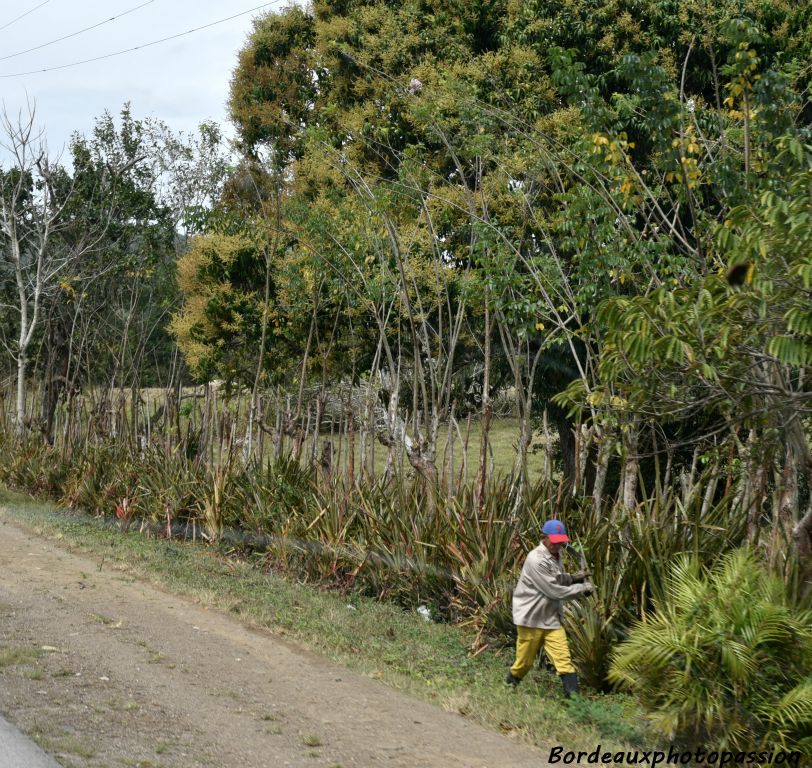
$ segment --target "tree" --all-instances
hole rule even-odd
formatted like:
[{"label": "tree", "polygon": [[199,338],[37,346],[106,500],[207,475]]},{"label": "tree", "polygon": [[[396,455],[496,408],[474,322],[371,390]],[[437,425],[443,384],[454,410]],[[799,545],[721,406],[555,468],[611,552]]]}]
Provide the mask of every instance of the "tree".
[{"label": "tree", "polygon": [[[47,440],[52,440],[55,411],[60,398],[84,385],[100,413],[111,410],[102,406],[114,389],[158,383],[170,363],[173,350],[165,326],[175,301],[173,270],[176,251],[184,248],[183,235],[204,226],[210,199],[220,194],[227,162],[216,125],[204,125],[199,138],[173,135],[163,123],[135,119],[125,104],[118,122],[107,112],[98,119],[90,136],[73,135],[70,147],[72,171],[49,169],[47,162],[34,156],[33,118],[15,137],[21,165],[26,161],[32,167],[27,174],[6,174],[8,199],[17,201],[16,233],[25,231],[20,270],[22,283],[28,285],[24,355],[26,371],[38,370],[43,380],[41,417],[35,421]],[[18,380],[25,388],[25,375],[20,373]],[[138,395],[132,395],[134,413]]]},{"label": "tree", "polygon": [[[641,424],[683,430],[697,447],[710,435],[727,435],[743,467],[730,513],[749,516],[752,536],[757,534],[767,489],[764,480],[778,463],[773,528],[787,536],[793,530],[803,559],[809,557],[809,516],[799,513],[798,473],[812,467],[803,419],[810,407],[805,368],[809,365],[808,260],[809,247],[810,130],[796,66],[778,61],[771,65],[760,54],[761,31],[747,20],[738,19],[727,22],[722,34],[730,49],[729,61],[721,66],[719,86],[726,95],[723,109],[688,94],[661,70],[631,56],[621,69],[634,87],[633,96],[616,94],[610,103],[592,89],[589,113],[596,129],[588,140],[593,144],[591,168],[600,172],[606,191],[596,195],[603,205],[614,203],[617,218],[632,235],[627,247],[613,248],[625,261],[610,263],[624,289],[616,295],[601,295],[591,326],[600,341],[600,352],[591,386],[575,383],[561,400],[591,408],[594,418],[620,419],[630,449]],[[606,237],[602,236],[590,262],[598,266]],[[583,227],[571,219],[572,234],[583,238]],[[588,78],[575,88],[585,94]]]},{"label": "tree", "polygon": [[[632,510],[663,452],[671,468],[704,453],[724,417],[708,399],[677,416],[650,380],[668,367],[661,361],[629,365],[629,324],[622,315],[645,316],[645,301],[695,287],[728,267],[732,252],[719,231],[771,176],[784,171],[771,148],[782,136],[804,145],[803,60],[809,49],[806,15],[780,2],[746,4],[752,18],[740,17],[741,3],[635,4],[616,2],[454,4],[388,3],[374,2],[317,2],[311,13],[297,8],[258,18],[235,73],[230,106],[250,173],[236,176],[250,191],[264,175],[275,190],[274,222],[285,246],[270,263],[273,290],[306,274],[317,276],[318,291],[298,291],[299,300],[273,304],[308,359],[325,311],[338,339],[351,337],[364,352],[342,358],[377,384],[386,414],[380,434],[393,448],[399,442],[417,470],[432,476],[434,424],[451,418],[462,383],[475,369],[483,433],[479,487],[486,478],[489,403],[494,387],[511,383],[520,424],[514,489],[520,489],[534,421],[548,407],[559,425],[567,494],[591,495],[594,515],[605,514],[604,496],[616,495],[619,509]],[[699,383],[670,370],[668,376],[686,403]],[[769,344],[797,348],[798,329]],[[299,391],[317,368],[302,363]],[[255,205],[252,228],[269,217]],[[348,372],[337,364],[330,372],[335,382]],[[253,292],[261,293],[260,270],[254,270]],[[728,463],[723,469],[738,480],[745,475]],[[714,502],[716,485],[708,486],[706,504]],[[783,498],[796,498],[788,480]]]},{"label": "tree", "polygon": [[12,307],[18,317],[15,330],[16,339],[9,345],[16,362],[16,392],[15,425],[21,435],[27,427],[27,377],[29,370],[31,346],[42,319],[42,307],[48,296],[57,291],[59,278],[79,255],[93,245],[94,232],[87,233],[71,247],[65,248],[57,241],[64,226],[64,214],[73,193],[72,183],[63,169],[51,163],[42,135],[35,127],[35,110],[30,108],[27,115],[19,114],[15,121],[5,111],[0,119],[3,136],[0,144],[11,158],[10,168],[0,171],[0,226],[3,261],[13,274],[16,304]]}]

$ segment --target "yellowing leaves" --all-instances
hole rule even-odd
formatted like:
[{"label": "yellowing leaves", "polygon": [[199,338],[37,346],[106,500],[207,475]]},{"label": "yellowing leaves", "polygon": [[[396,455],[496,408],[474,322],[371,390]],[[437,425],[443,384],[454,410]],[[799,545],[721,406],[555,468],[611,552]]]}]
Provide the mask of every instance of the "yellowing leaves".
[{"label": "yellowing leaves", "polygon": [[241,354],[248,356],[257,353],[245,344],[245,339],[250,337],[258,326],[258,318],[263,315],[263,296],[246,285],[246,273],[264,263],[265,255],[262,244],[256,239],[240,235],[205,235],[193,238],[188,251],[177,261],[177,274],[178,284],[183,294],[183,306],[172,318],[170,328],[192,371],[197,375],[204,375],[205,368],[213,364],[225,354],[235,354],[229,350],[239,349]]},{"label": "yellowing leaves", "polygon": [[602,155],[607,162],[614,166],[620,166],[624,165],[629,161],[628,150],[635,147],[634,142],[629,142],[626,132],[620,132],[616,137],[610,137],[600,133],[593,133],[592,138],[593,147],[591,153]]},{"label": "yellowing leaves", "polygon": [[611,394],[602,390],[593,390],[586,398],[587,403],[595,408],[609,407],[616,410],[627,410],[630,404],[628,399],[615,394]]}]

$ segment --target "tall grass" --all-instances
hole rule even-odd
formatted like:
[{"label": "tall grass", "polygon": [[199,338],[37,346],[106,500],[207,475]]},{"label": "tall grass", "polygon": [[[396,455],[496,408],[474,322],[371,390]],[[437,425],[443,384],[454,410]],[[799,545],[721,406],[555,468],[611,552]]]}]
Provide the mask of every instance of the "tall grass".
[{"label": "tall grass", "polygon": [[[510,478],[498,476],[488,482],[484,508],[477,503],[470,485],[449,498],[440,494],[433,505],[425,504],[423,486],[414,479],[397,473],[388,483],[346,487],[342,482],[289,459],[244,463],[235,449],[223,451],[218,462],[205,461],[179,445],[160,441],[135,450],[113,439],[95,441],[65,453],[32,437],[18,444],[5,432],[0,480],[12,487],[117,520],[122,527],[137,524],[146,531],[172,537],[208,538],[232,555],[261,557],[264,567],[282,570],[309,582],[390,600],[409,608],[425,603],[437,620],[470,623],[478,632],[478,643],[510,642],[513,629],[510,604],[512,588],[525,554],[536,545],[543,520],[557,513],[554,489],[542,482],[530,487],[520,505],[515,504]],[[574,653],[587,682],[598,688],[605,686],[609,652],[634,619],[645,615],[674,556],[684,552],[698,553],[705,563],[741,543],[745,532],[727,522],[725,500],[704,510],[699,503],[682,508],[666,499],[651,498],[627,515],[592,520],[588,509],[571,509],[566,519],[592,568],[597,596],[571,605],[570,634]]]},{"label": "tall grass", "polygon": [[569,605],[571,617],[569,632],[573,654],[586,682],[596,688],[607,689],[610,653],[635,621],[645,617],[655,601],[663,598],[662,590],[675,559],[687,554],[702,565],[711,565],[723,554],[741,546],[746,540],[746,524],[730,515],[730,497],[725,495],[714,504],[703,504],[703,489],[712,479],[709,473],[696,478],[697,492],[691,494],[687,505],[674,493],[654,494],[645,498],[634,510],[596,519],[592,517],[591,508],[585,508],[574,515],[574,529],[582,531],[581,545],[591,568],[597,591],[595,597]]}]

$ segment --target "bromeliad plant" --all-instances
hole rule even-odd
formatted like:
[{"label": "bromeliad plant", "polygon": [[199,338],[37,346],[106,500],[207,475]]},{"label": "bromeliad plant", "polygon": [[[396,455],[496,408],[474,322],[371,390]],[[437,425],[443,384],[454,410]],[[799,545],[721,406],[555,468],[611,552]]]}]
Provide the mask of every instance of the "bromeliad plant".
[{"label": "bromeliad plant", "polygon": [[675,558],[689,554],[704,566],[711,566],[721,554],[732,550],[744,543],[746,536],[744,521],[731,515],[732,494],[720,494],[713,500],[716,488],[716,468],[712,466],[694,478],[681,477],[681,492],[677,493],[674,488],[659,488],[655,482],[651,493],[647,492],[646,483],[640,483],[644,499],[632,510],[616,509],[613,514],[596,517],[593,508],[587,505],[573,511],[569,520],[589,563],[596,588],[595,597],[566,604],[569,613],[568,632],[571,649],[583,681],[596,689],[608,691],[611,687],[608,677],[612,650],[625,638],[629,628],[635,621],[644,617],[663,596],[663,588]]},{"label": "bromeliad plant", "polygon": [[[498,477],[487,483],[484,506],[479,505],[469,485],[450,498],[439,495],[432,510],[425,504],[422,485],[398,474],[387,485],[344,486],[337,478],[326,478],[313,468],[285,458],[263,465],[235,460],[232,452],[224,451],[225,460],[211,465],[180,444],[170,448],[159,442],[134,450],[102,440],[62,453],[34,440],[22,446],[9,440],[0,456],[0,480],[34,494],[42,494],[111,519],[125,498],[132,520],[158,535],[217,538],[228,556],[260,555],[258,562],[314,584],[394,601],[408,610],[425,603],[435,619],[468,624],[476,633],[474,651],[512,637],[511,595],[524,555],[536,545],[543,520],[563,514],[548,481],[524,489],[522,503],[517,505],[510,478]],[[687,486],[684,480],[658,486],[649,494],[633,509],[618,508],[601,516],[588,503],[573,506],[564,516],[587,557],[598,589],[594,597],[571,604],[568,626],[572,651],[585,683],[606,691],[612,650],[626,636],[629,626],[664,598],[660,587],[675,557],[689,552],[705,567],[745,539],[745,519],[730,514],[731,494],[716,491],[714,464]]]}]

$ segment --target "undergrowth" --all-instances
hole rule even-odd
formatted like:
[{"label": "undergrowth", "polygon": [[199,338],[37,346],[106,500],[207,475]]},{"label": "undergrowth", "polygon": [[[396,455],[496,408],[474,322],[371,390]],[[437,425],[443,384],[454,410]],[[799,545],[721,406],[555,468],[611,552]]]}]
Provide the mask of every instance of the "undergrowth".
[{"label": "undergrowth", "polygon": [[628,695],[590,693],[575,705],[562,701],[558,677],[540,669],[531,673],[517,690],[504,685],[504,673],[512,661],[512,648],[493,644],[473,657],[469,651],[475,633],[465,627],[427,621],[415,612],[357,594],[347,595],[302,584],[247,559],[236,560],[203,543],[144,536],[133,530],[124,532],[103,520],[27,499],[6,491],[0,491],[0,508],[2,514],[91,557],[104,558],[105,567],[115,567],[213,607],[226,610],[248,624],[295,638],[300,644],[360,672],[507,734],[514,733],[542,748],[554,743],[570,745],[574,749],[593,749],[598,742],[614,750],[647,743],[638,708]]}]

